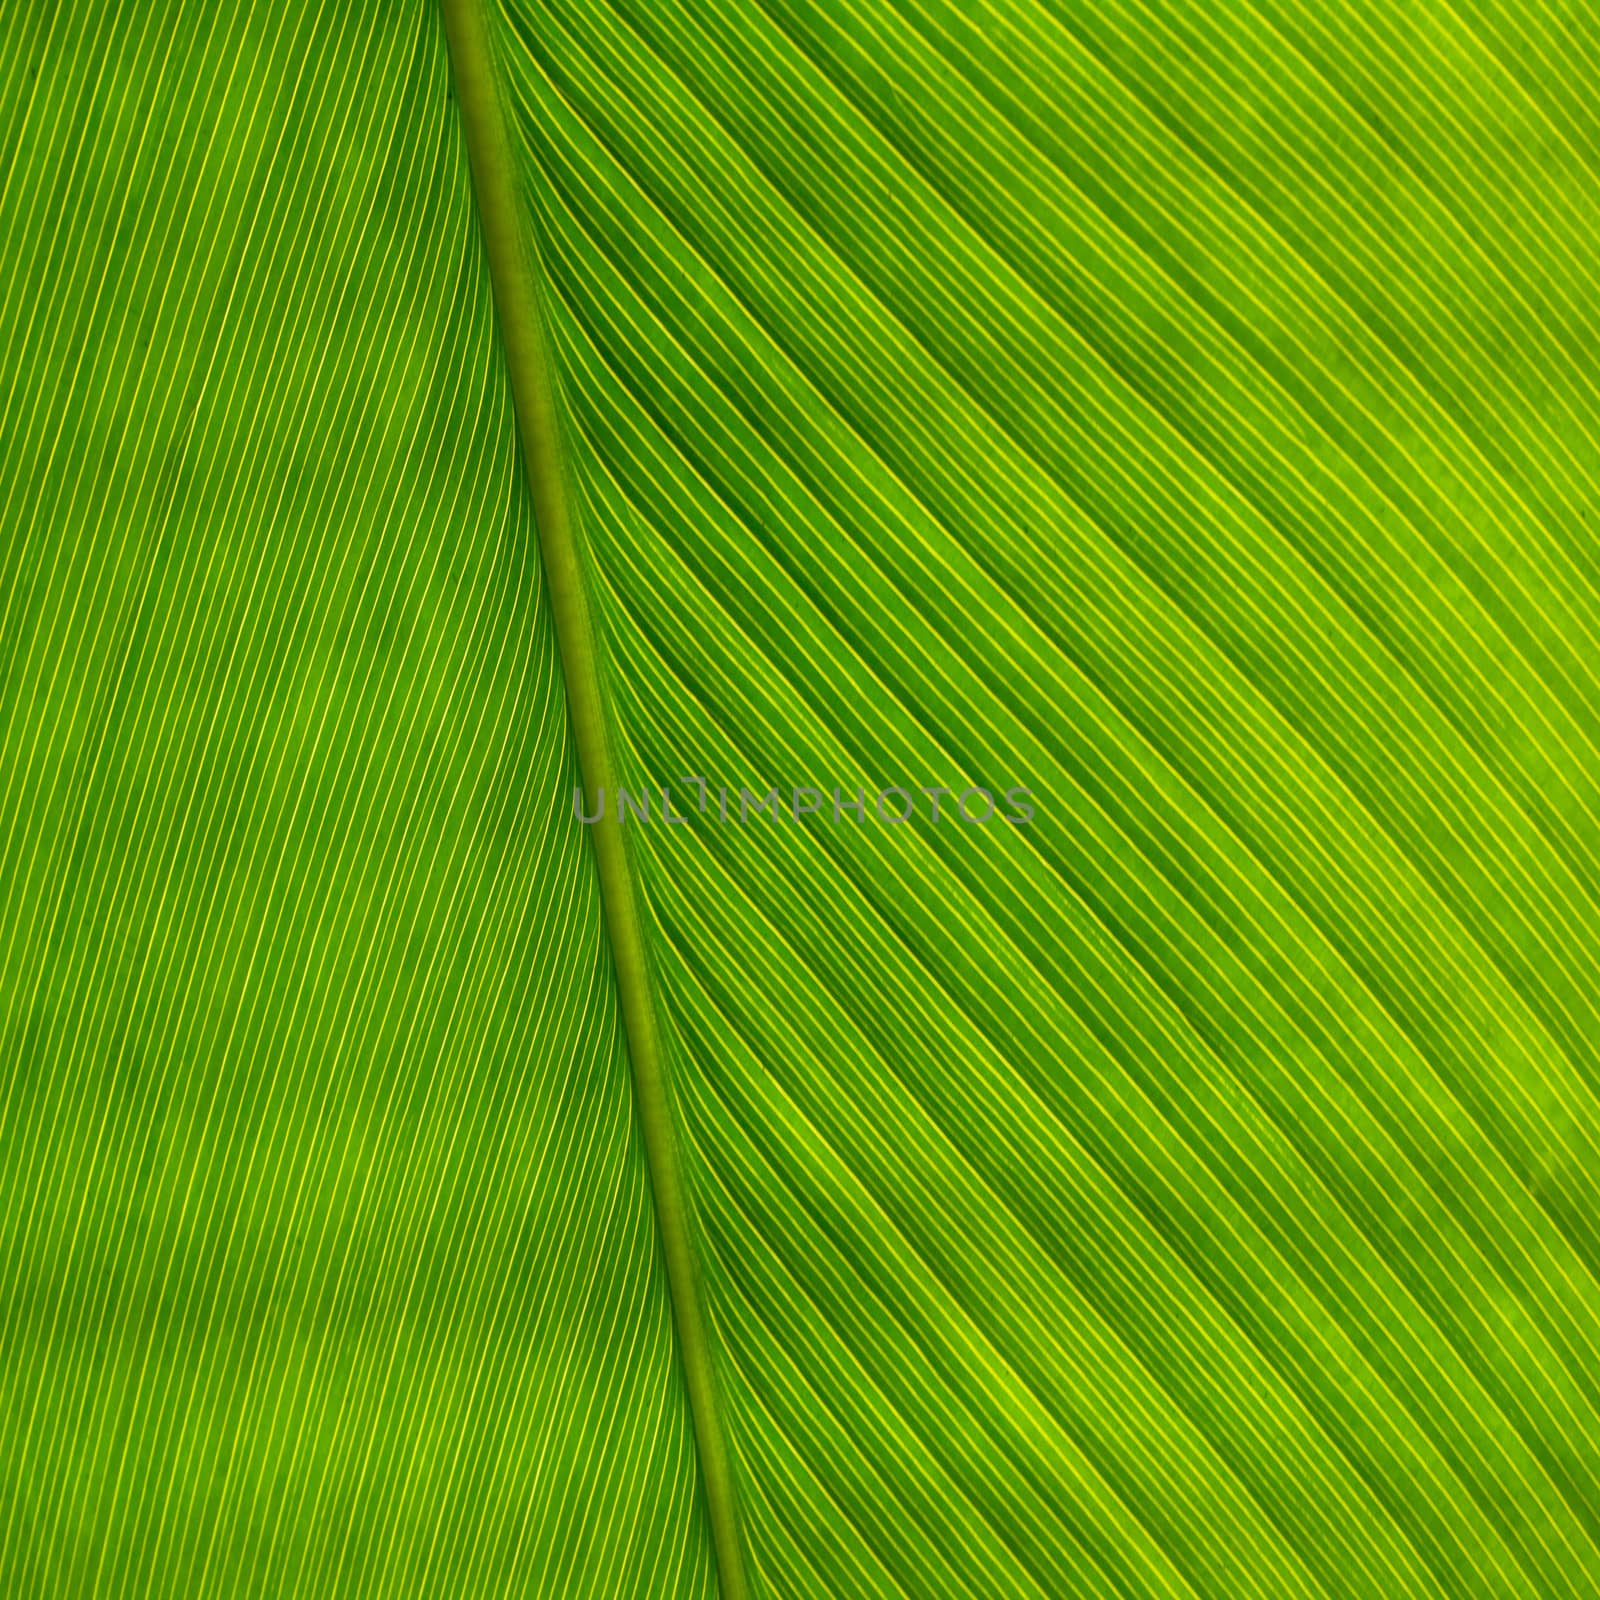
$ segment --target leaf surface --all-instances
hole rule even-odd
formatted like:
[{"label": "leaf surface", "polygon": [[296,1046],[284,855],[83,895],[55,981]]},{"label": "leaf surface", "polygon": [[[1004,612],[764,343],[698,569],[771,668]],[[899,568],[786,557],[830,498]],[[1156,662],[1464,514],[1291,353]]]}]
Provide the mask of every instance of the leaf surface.
[{"label": "leaf surface", "polygon": [[[564,445],[604,626],[606,685],[630,787],[824,788],[912,791],[912,823],[821,815],[632,828],[698,1221],[751,1565],[773,1594],[1582,1595],[1600,1574],[1596,1314],[1596,549],[1587,514],[1596,459],[1589,291],[1595,168],[1559,62],[1493,49],[1498,31],[1547,52],[1537,28],[1431,8],[946,6],[510,0],[503,51],[566,405]],[[1027,827],[954,817],[959,793],[1023,784],[1039,809]],[[947,787],[938,824],[917,786]]]},{"label": "leaf surface", "polygon": [[6,1595],[709,1594],[711,1566],[592,866],[552,801],[571,781],[568,725],[442,31],[432,7],[82,7],[12,11],[0,194],[0,901],[0,1588]]},{"label": "leaf surface", "polygon": [[[451,0],[480,25],[514,260],[462,142],[443,30],[430,9],[17,13],[0,69],[5,388],[0,399],[0,1374],[0,1573],[22,1592],[450,1593],[1249,1597],[1589,1596],[1600,1582],[1600,577],[1593,249],[1600,202],[1594,23],[1573,7],[1042,0]],[[596,761],[652,815],[586,834],[567,802]],[[575,552],[582,649],[539,575],[559,534]],[[506,260],[532,287],[541,371],[507,318]]]}]

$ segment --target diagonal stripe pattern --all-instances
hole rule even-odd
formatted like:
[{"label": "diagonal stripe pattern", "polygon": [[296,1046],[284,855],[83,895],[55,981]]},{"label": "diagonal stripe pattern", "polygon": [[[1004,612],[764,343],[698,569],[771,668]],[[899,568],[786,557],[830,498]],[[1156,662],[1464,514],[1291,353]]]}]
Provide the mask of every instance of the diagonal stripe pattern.
[{"label": "diagonal stripe pattern", "polygon": [[1590,321],[1600,151],[1584,92],[1600,43],[1572,7],[1241,4],[762,0],[504,0],[501,47],[558,364],[571,495],[587,546],[620,767],[633,788],[699,773],[715,785],[1030,785],[1040,812],[1030,827],[769,820],[633,828],[753,1584],[770,1595],[1587,1596],[1600,1581],[1600,553],[1593,520],[1600,420]]},{"label": "diagonal stripe pattern", "polygon": [[565,707],[439,18],[423,6],[228,4],[17,6],[0,29],[0,443],[0,1591],[8,1596],[709,1595],[713,1575],[591,861],[560,804],[574,777]]}]

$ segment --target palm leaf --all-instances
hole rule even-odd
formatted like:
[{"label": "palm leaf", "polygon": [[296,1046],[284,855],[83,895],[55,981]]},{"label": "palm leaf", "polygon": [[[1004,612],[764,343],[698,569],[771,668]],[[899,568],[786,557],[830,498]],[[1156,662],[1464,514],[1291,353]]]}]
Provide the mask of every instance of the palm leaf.
[{"label": "palm leaf", "polygon": [[[1593,22],[1572,8],[1121,4],[454,0],[437,16],[19,15],[5,59],[0,647],[4,1469],[0,1571],[18,1592],[1060,1595],[1588,1595],[1600,1580],[1600,1037],[1596,375],[1588,313],[1597,186]],[[960,815],[1021,785],[1036,809],[1026,824]],[[652,794],[650,822],[617,823],[616,789]],[[613,807],[590,831],[571,819],[577,786]],[[914,820],[879,820],[875,793],[909,790]],[[776,786],[782,814],[737,812]]]}]

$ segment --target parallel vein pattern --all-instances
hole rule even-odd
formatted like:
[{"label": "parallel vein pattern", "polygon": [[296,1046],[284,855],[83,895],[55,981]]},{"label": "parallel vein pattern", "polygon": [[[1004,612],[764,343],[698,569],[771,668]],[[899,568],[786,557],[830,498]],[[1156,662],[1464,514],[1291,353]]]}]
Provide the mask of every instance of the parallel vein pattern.
[{"label": "parallel vein pattern", "polygon": [[620,762],[637,788],[697,773],[733,785],[1029,784],[1041,809],[1032,827],[770,821],[635,829],[752,1567],[767,1593],[871,1595],[1584,1596],[1600,1585],[1600,575],[1593,262],[1600,152],[1584,87],[1600,41],[1572,8],[1238,4],[763,0],[505,0],[503,49],[560,360],[568,459],[602,615]]},{"label": "parallel vein pattern", "polygon": [[8,1596],[710,1594],[712,1576],[591,863],[563,808],[573,773],[562,694],[438,17],[428,7],[121,6],[10,7],[0,54],[0,1531],[0,1591]]}]

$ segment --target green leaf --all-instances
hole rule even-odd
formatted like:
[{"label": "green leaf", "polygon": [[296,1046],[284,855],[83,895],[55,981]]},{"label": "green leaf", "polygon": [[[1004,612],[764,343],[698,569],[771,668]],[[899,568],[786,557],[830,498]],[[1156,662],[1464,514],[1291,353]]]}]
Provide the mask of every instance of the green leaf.
[{"label": "green leaf", "polygon": [[[1590,513],[1600,469],[1592,244],[1600,218],[1595,23],[1571,6],[891,0],[449,0],[446,11],[261,17],[236,7],[15,16],[0,64],[0,952],[0,1589],[22,1593],[397,1593],[1584,1597],[1600,1587],[1600,557]],[[617,788],[650,794],[650,820],[618,821]],[[611,809],[591,830],[571,815],[577,786]],[[895,824],[873,802],[894,788],[916,809]]]}]

